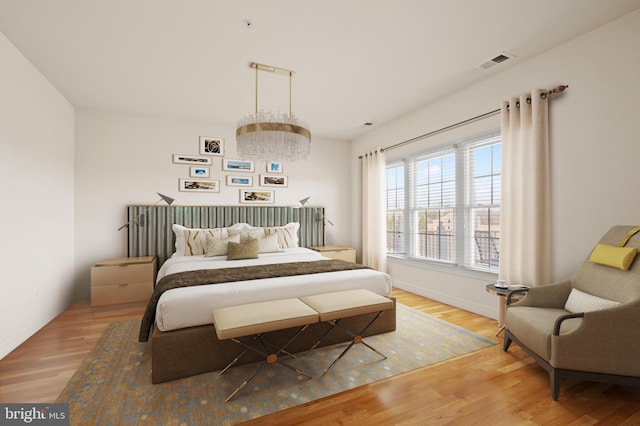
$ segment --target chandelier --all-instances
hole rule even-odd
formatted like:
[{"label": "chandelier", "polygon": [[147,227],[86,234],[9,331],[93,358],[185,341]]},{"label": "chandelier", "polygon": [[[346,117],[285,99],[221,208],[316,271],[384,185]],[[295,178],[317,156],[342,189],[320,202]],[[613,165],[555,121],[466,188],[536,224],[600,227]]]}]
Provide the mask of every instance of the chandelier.
[{"label": "chandelier", "polygon": [[[291,110],[291,91],[293,71],[266,65],[251,63],[250,66],[256,70],[256,90],[255,113],[245,115],[239,120],[236,135],[238,155],[243,159],[275,161],[287,161],[306,160],[310,152],[311,134],[309,130],[309,126],[293,114]],[[260,70],[289,76],[289,114],[281,111],[274,112],[270,111],[258,110],[258,76]]]}]

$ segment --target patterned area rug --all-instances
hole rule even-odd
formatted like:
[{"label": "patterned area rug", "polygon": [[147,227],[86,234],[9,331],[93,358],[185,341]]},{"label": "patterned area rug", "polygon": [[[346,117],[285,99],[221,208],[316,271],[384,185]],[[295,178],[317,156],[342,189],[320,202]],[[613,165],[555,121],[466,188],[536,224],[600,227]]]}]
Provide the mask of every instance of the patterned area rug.
[{"label": "patterned area rug", "polygon": [[367,338],[367,342],[389,357],[385,360],[362,345],[357,345],[322,378],[321,373],[344,348],[346,343],[319,349],[289,361],[314,378],[309,380],[279,365],[269,365],[227,404],[224,399],[256,368],[256,364],[234,367],[221,376],[215,372],[152,386],[149,344],[137,343],[138,321],[112,323],[71,379],[56,402],[70,402],[70,419],[72,425],[105,424],[145,424],[154,425],[207,424],[230,425],[268,414],[415,369],[446,360],[494,345],[494,341],[402,305],[397,304],[397,331]]}]

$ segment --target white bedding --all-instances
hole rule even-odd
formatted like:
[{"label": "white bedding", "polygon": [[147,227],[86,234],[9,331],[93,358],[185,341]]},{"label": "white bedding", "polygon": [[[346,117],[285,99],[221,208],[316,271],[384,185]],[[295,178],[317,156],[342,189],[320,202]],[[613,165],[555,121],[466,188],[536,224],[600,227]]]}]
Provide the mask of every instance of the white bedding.
[{"label": "white bedding", "polygon": [[[156,311],[156,325],[161,331],[166,331],[212,323],[212,310],[220,307],[286,298],[307,296],[320,293],[352,289],[363,288],[387,297],[391,293],[392,284],[389,275],[370,269],[353,270],[314,274],[298,276],[273,278],[179,288],[167,291],[160,297]],[[201,269],[209,269],[278,263],[314,261],[326,259],[317,252],[304,248],[289,248],[282,252],[260,254],[258,259],[251,259],[227,261],[225,256],[207,257],[201,256],[186,256],[169,258],[158,271],[157,281],[168,274]]]}]

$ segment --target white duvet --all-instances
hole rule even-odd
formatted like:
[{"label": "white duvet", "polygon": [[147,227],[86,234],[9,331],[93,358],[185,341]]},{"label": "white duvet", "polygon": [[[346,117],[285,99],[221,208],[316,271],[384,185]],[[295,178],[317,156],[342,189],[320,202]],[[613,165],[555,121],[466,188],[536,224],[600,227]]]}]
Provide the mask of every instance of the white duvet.
[{"label": "white duvet", "polygon": [[[353,270],[264,279],[187,287],[169,290],[160,297],[156,311],[156,326],[163,331],[167,331],[212,323],[212,310],[216,308],[256,302],[303,296],[350,289],[364,288],[381,295],[387,296],[391,293],[392,284],[389,275],[370,269]],[[157,281],[169,274],[193,270],[210,269],[279,263],[315,261],[326,259],[317,252],[304,248],[289,248],[282,252],[260,254],[258,259],[251,259],[227,261],[225,256],[210,257],[198,256],[190,256],[172,257],[163,264],[158,273]]]}]

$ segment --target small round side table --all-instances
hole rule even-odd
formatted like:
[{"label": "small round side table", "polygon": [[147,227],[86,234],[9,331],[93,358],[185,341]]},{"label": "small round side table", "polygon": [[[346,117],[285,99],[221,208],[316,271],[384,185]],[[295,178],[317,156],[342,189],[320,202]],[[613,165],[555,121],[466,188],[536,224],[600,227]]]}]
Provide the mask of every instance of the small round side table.
[{"label": "small round side table", "polygon": [[505,319],[506,307],[506,297],[511,290],[518,289],[526,289],[526,286],[512,286],[506,288],[502,287],[496,287],[495,283],[491,283],[486,285],[486,292],[496,295],[500,297],[499,304],[498,320],[498,324],[499,328],[495,336],[497,336],[503,331],[505,327],[504,323]]}]

